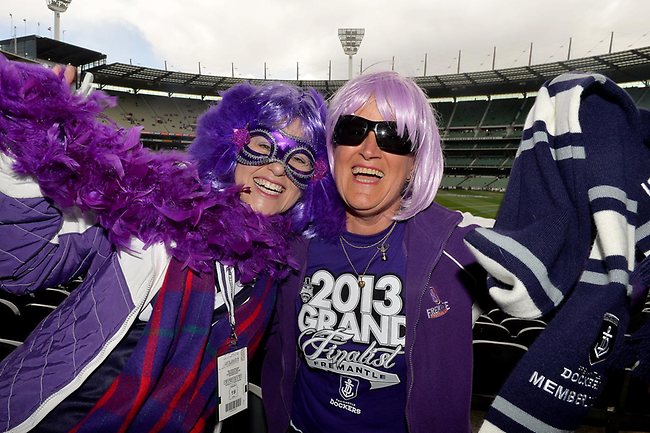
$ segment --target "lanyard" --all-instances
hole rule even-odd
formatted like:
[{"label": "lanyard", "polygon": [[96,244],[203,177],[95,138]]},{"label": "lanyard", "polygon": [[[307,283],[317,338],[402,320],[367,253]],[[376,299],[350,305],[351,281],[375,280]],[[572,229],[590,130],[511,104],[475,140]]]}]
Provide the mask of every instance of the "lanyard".
[{"label": "lanyard", "polygon": [[235,272],[232,266],[223,265],[217,261],[215,264],[215,273],[218,286],[218,291],[221,295],[227,311],[231,330],[230,339],[231,346],[235,346],[237,342],[235,314],[234,295],[242,289],[242,285],[235,281]]},{"label": "lanyard", "polygon": [[[224,419],[247,408],[247,390],[248,376],[247,363],[248,359],[247,346],[232,350],[222,355],[217,357],[217,394],[219,421]],[[217,292],[215,296],[215,308],[223,303],[227,310],[230,327],[230,347],[237,346],[237,339],[235,317],[235,307],[234,296],[244,287],[236,281],[234,267],[215,262],[215,284]]]}]

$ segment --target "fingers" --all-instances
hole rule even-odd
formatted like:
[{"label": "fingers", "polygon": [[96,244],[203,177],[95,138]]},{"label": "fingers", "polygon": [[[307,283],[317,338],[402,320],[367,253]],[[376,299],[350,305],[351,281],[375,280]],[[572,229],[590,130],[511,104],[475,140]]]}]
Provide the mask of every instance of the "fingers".
[{"label": "fingers", "polygon": [[63,70],[63,75],[64,79],[67,84],[73,84],[76,74],[76,67],[69,64],[64,67],[64,66],[58,64],[52,67],[52,71],[58,76],[60,76]]},{"label": "fingers", "polygon": [[67,64],[65,69],[64,74],[65,81],[69,84],[73,84],[76,74],[76,67],[72,66],[73,65]]}]

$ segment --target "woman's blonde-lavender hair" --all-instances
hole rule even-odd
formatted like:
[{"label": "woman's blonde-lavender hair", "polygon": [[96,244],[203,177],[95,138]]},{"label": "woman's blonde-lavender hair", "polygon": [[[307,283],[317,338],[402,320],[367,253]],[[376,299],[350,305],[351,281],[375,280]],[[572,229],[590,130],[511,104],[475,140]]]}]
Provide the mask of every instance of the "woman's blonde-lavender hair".
[{"label": "woman's blonde-lavender hair", "polygon": [[330,100],[327,123],[327,147],[332,173],[336,170],[333,157],[334,145],[332,141],[333,129],[340,116],[350,114],[360,109],[372,98],[375,102],[380,113],[385,120],[393,120],[397,122],[398,132],[403,133],[407,130],[412,143],[415,160],[411,179],[404,191],[400,209],[395,216],[395,220],[405,220],[413,217],[432,203],[438,190],[443,172],[443,158],[439,133],[434,110],[423,91],[415,82],[394,72],[386,71],[359,76],[349,81],[340,88]]}]

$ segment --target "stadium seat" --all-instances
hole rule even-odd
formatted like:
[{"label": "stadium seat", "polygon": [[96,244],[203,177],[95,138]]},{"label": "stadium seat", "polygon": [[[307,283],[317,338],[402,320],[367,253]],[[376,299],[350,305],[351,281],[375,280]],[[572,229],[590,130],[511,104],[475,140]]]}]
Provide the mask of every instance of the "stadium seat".
[{"label": "stadium seat", "polygon": [[646,431],[650,431],[650,384],[644,382],[632,375],[628,372],[625,378],[620,411],[622,427],[624,429],[638,429],[642,428]]},{"label": "stadium seat", "polygon": [[20,312],[18,308],[15,303],[9,300],[0,298],[0,315],[20,315]]},{"label": "stadium seat", "polygon": [[[501,177],[503,178],[499,178],[493,183],[490,186],[491,189],[501,191],[505,191],[507,186],[508,181],[508,177]],[[508,164],[506,161],[506,165]]]},{"label": "stadium seat", "polygon": [[471,101],[465,101],[457,102],[454,112],[449,125],[451,127],[478,127],[488,107],[488,100],[473,100]]},{"label": "stadium seat", "polygon": [[21,321],[21,329],[24,335],[23,339],[36,328],[36,326],[56,308],[55,306],[37,303],[29,303],[22,308],[21,313],[22,320]]},{"label": "stadium seat", "polygon": [[492,319],[494,323],[501,323],[502,320],[510,316],[502,310],[498,308],[491,308],[486,314]]},{"label": "stadium seat", "polygon": [[511,334],[511,335],[516,336],[522,329],[530,327],[545,327],[546,323],[540,320],[534,319],[528,319],[512,317],[506,317],[499,323],[507,328]]},{"label": "stadium seat", "polygon": [[506,327],[502,325],[495,323],[479,322],[475,322],[473,329],[473,340],[485,340],[503,342],[509,342],[512,340],[512,336]]},{"label": "stadium seat", "polygon": [[247,409],[232,416],[223,421],[221,433],[267,433],[267,428],[262,401],[262,393],[261,388],[257,385],[249,382],[248,387],[248,407]]},{"label": "stadium seat", "polygon": [[35,293],[35,297],[33,302],[36,303],[54,306],[58,306],[64,300],[69,296],[70,292],[64,289],[60,288],[46,288]]},{"label": "stadium seat", "polygon": [[23,306],[28,303],[33,302],[34,296],[33,294],[17,295],[12,293],[6,292],[0,290],[0,299],[9,301],[13,304],[19,309]]},{"label": "stadium seat", "polygon": [[524,102],[523,98],[506,98],[502,99],[492,99],[487,112],[483,120],[482,127],[493,125],[498,126],[506,126],[514,123],[518,114],[521,109]]},{"label": "stadium seat", "polygon": [[448,125],[453,113],[455,102],[438,102],[433,104],[432,104],[439,116],[439,121],[438,123],[440,128],[444,130]]},{"label": "stadium seat", "polygon": [[79,276],[64,284],[65,285],[60,285],[55,288],[57,288],[65,290],[69,294],[83,282],[83,277]]},{"label": "stadium seat", "polygon": [[545,327],[539,326],[532,326],[521,329],[514,337],[514,342],[525,346],[529,348],[537,338],[545,329]]},{"label": "stadium seat", "polygon": [[481,340],[473,340],[473,358],[474,362],[473,379],[473,394],[483,396],[495,396],[509,375],[521,358],[527,351],[526,347],[519,344],[501,341]]},{"label": "stadium seat", "polygon": [[0,361],[10,354],[10,353],[23,343],[20,342],[2,338],[0,338]]},{"label": "stadium seat", "polygon": [[143,94],[134,94],[117,91],[109,91],[110,95],[117,96],[117,106],[106,110],[108,117],[124,128],[128,128],[138,125],[143,126],[145,132],[163,134],[189,134],[194,133],[197,117],[209,108],[209,102],[197,99],[190,99],[181,97],[173,98],[166,96]]},{"label": "stadium seat", "polygon": [[480,314],[476,321],[477,322],[490,323],[494,323],[492,319],[488,316],[484,314]]},{"label": "stadium seat", "polygon": [[12,302],[5,299],[0,299],[0,339],[4,339],[22,341],[23,337],[22,333],[20,331],[21,315],[17,306]]}]

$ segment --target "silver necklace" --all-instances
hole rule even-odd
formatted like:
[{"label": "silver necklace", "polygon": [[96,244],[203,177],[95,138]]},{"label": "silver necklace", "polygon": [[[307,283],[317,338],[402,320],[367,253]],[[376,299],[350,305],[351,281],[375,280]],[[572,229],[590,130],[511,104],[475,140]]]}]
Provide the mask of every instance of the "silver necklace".
[{"label": "silver necklace", "polygon": [[359,274],[351,260],[345,248],[343,241],[340,239],[341,246],[346,257],[349,263],[356,275],[359,288],[363,289],[365,285],[365,281],[363,281],[363,276],[364,278],[367,271],[368,271],[369,267],[376,257],[380,251],[378,248],[375,252],[366,266],[362,274]]},{"label": "silver necklace", "polygon": [[[392,233],[395,227],[397,222],[395,221],[390,229],[384,237],[378,241],[370,245],[358,246],[353,244],[346,240],[343,236],[339,236],[340,243],[345,256],[357,277],[357,282],[360,289],[365,288],[365,282],[363,280],[370,266],[379,253],[381,252],[383,261],[387,261],[387,252],[390,246],[386,241]],[[345,247],[345,244],[357,249],[364,249],[376,247],[376,251],[370,259],[365,268],[362,274],[359,273],[353,263]]]},{"label": "silver necklace", "polygon": [[386,241],[391,235],[396,226],[397,222],[398,221],[394,221],[389,231],[379,240],[372,244],[368,245],[357,245],[353,244],[341,235],[340,238],[341,243],[345,242],[347,245],[356,249],[366,249],[376,247],[378,251],[382,253],[382,261],[387,261],[387,253],[390,246]]}]

